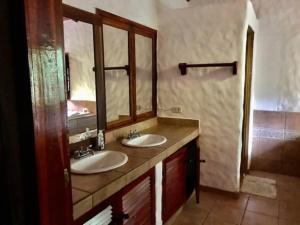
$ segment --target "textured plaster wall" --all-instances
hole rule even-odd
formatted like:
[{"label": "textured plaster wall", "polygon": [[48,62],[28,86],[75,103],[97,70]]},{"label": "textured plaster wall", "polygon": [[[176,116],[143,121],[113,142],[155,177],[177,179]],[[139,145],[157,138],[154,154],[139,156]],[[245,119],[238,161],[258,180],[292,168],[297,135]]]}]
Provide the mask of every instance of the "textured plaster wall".
[{"label": "textured plaster wall", "polygon": [[82,0],[63,0],[63,3],[94,13],[96,8],[98,8],[112,13],[120,16],[134,21],[145,25],[153,28],[157,28],[157,13],[156,0],[90,0],[86,1]]},{"label": "textured plaster wall", "polygon": [[[193,1],[189,2],[165,0],[159,3],[159,31],[158,64],[159,68],[158,81],[159,116],[176,116],[200,119],[202,134],[200,139],[201,157],[208,161],[201,166],[201,184],[229,191],[239,191],[239,175],[240,163],[243,93],[246,33],[248,24],[250,20],[248,13],[249,3],[245,1],[226,0],[200,1]],[[239,61],[238,76],[233,76],[231,70],[227,68],[203,69],[188,69],[188,76],[180,76],[177,65],[181,62],[194,63],[207,63],[230,62]],[[181,115],[171,113],[169,109],[174,106],[183,106],[183,111]]]},{"label": "textured plaster wall", "polygon": [[[129,76],[127,76],[127,72],[124,70],[106,70],[105,73],[106,99],[106,109],[107,123],[119,119],[119,115],[130,115],[129,92]],[[128,32],[124,30],[118,29],[110,26],[104,25],[103,28],[104,57],[104,67],[113,67],[124,66],[129,64],[128,55]]]},{"label": "textured plaster wall", "polygon": [[71,100],[81,100],[96,101],[95,76],[93,69],[94,65],[94,55],[93,34],[93,30],[92,25],[80,22],[75,22],[71,20],[65,20],[64,23],[64,38],[65,52],[69,54],[70,71],[71,93]]},{"label": "textured plaster wall", "polygon": [[253,0],[254,8],[255,6],[260,22],[258,50],[257,78],[255,84],[255,109],[277,111],[300,111],[300,29],[300,0]]},{"label": "textured plaster wall", "polygon": [[141,114],[152,110],[152,39],[147,37],[135,34],[136,54],[136,88],[137,114]]}]

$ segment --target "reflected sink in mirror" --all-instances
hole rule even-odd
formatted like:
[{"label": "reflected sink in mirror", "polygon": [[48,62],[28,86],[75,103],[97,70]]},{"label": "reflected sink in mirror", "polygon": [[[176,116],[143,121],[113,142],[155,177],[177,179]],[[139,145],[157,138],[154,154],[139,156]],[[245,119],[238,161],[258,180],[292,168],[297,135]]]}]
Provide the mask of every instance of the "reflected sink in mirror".
[{"label": "reflected sink in mirror", "polygon": [[163,136],[159,135],[151,134],[144,134],[140,136],[132,139],[124,139],[122,140],[122,144],[130,147],[151,147],[158,146],[164,144],[167,140],[167,138]]},{"label": "reflected sink in mirror", "polygon": [[77,174],[90,174],[103,172],[111,170],[119,167],[127,163],[128,159],[127,155],[121,152],[107,150],[103,150],[99,152],[98,152],[93,155],[89,156],[88,157],[76,160],[72,160],[71,165],[71,172]]}]

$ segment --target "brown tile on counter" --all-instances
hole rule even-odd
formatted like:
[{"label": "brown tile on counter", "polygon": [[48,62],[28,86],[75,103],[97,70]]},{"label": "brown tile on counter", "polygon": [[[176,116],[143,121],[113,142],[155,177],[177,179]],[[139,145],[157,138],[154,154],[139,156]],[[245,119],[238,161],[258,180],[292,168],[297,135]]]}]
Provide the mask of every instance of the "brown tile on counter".
[{"label": "brown tile on counter", "polygon": [[285,127],[285,114],[284,112],[268,111],[263,111],[255,110],[254,113],[253,121],[254,127],[273,128],[280,129],[284,129]]},{"label": "brown tile on counter", "polygon": [[87,212],[93,208],[93,200],[92,196],[88,196],[88,197],[73,205],[73,219],[75,220],[86,213]]},{"label": "brown tile on counter", "polygon": [[90,193],[79,190],[72,188],[72,200],[73,204],[74,204],[82,200],[90,195]]},{"label": "brown tile on counter", "polygon": [[114,181],[123,176],[124,178],[124,183],[126,183],[126,182],[124,174],[125,173],[117,172],[113,170],[111,171],[94,174],[84,175],[76,175],[74,173],[71,177],[72,183],[72,187],[86,192],[93,193],[104,187]]},{"label": "brown tile on counter", "polygon": [[165,151],[165,148],[160,147],[156,147],[142,148],[129,147],[122,145],[120,141],[115,141],[117,142],[113,142],[106,144],[106,149],[118,151],[122,152],[128,155],[136,158],[140,158],[149,159],[159,154],[164,151]]},{"label": "brown tile on counter", "polygon": [[158,117],[158,123],[161,124],[174,125],[187,126],[191,126],[198,127],[200,123],[200,121],[198,120],[177,118]]},{"label": "brown tile on counter", "polygon": [[168,140],[170,143],[173,139],[174,142],[175,140],[177,141],[184,138],[194,132],[194,131],[199,132],[198,127],[181,126],[167,125],[160,125],[143,131],[143,133],[151,133],[160,135],[164,136],[168,139],[167,143],[164,144],[160,147],[164,147],[167,148],[168,146]]},{"label": "brown tile on counter", "polygon": [[285,129],[290,130],[300,131],[300,113],[292,112],[286,112],[286,125]]},{"label": "brown tile on counter", "polygon": [[113,170],[119,172],[120,172],[125,174],[138,167],[142,165],[143,165],[148,162],[148,159],[144,158],[139,158],[131,156],[128,156],[128,162],[122,166],[115,169]]},{"label": "brown tile on counter", "polygon": [[140,176],[140,175],[145,173],[150,169],[150,165],[148,159],[142,158],[137,158],[130,156],[128,156],[128,162],[124,165],[120,167],[115,169],[115,171],[124,173],[125,175],[126,173],[126,180],[127,184],[131,183],[133,181]]},{"label": "brown tile on counter", "polygon": [[93,204],[94,208],[96,206],[103,201],[119,191],[124,187],[127,185],[127,178],[125,175],[121,177],[113,182],[111,182],[105,186],[103,187],[93,194]]},{"label": "brown tile on counter", "polygon": [[150,167],[149,159],[141,158],[137,158],[130,156],[128,156],[128,162],[124,165],[115,170],[126,174],[126,184],[129,184],[153,167],[151,165]]}]

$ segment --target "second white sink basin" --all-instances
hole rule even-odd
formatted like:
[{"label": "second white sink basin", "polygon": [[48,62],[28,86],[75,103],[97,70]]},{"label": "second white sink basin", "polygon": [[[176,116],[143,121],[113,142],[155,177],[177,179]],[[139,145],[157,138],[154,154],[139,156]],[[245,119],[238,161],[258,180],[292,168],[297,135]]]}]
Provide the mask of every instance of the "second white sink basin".
[{"label": "second white sink basin", "polygon": [[124,139],[122,140],[122,144],[132,147],[151,147],[158,146],[164,144],[167,140],[167,138],[163,136],[159,135],[151,134],[144,134],[139,137],[138,137],[131,139]]},{"label": "second white sink basin", "polygon": [[90,156],[82,159],[75,160],[71,162],[71,171],[72,173],[81,174],[90,174],[108,171],[119,167],[127,163],[128,159],[127,155],[121,152],[107,150],[103,150],[103,151],[98,152],[93,155]]}]

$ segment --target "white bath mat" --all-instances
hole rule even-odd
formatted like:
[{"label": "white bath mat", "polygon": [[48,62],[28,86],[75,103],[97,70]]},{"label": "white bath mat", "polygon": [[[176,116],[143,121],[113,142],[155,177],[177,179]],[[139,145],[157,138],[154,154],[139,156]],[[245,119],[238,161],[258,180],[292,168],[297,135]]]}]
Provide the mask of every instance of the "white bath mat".
[{"label": "white bath mat", "polygon": [[241,189],[242,192],[246,193],[260,196],[270,198],[275,199],[277,195],[276,182],[275,180],[267,178],[264,178],[248,175],[247,174],[244,178],[243,183]]}]

